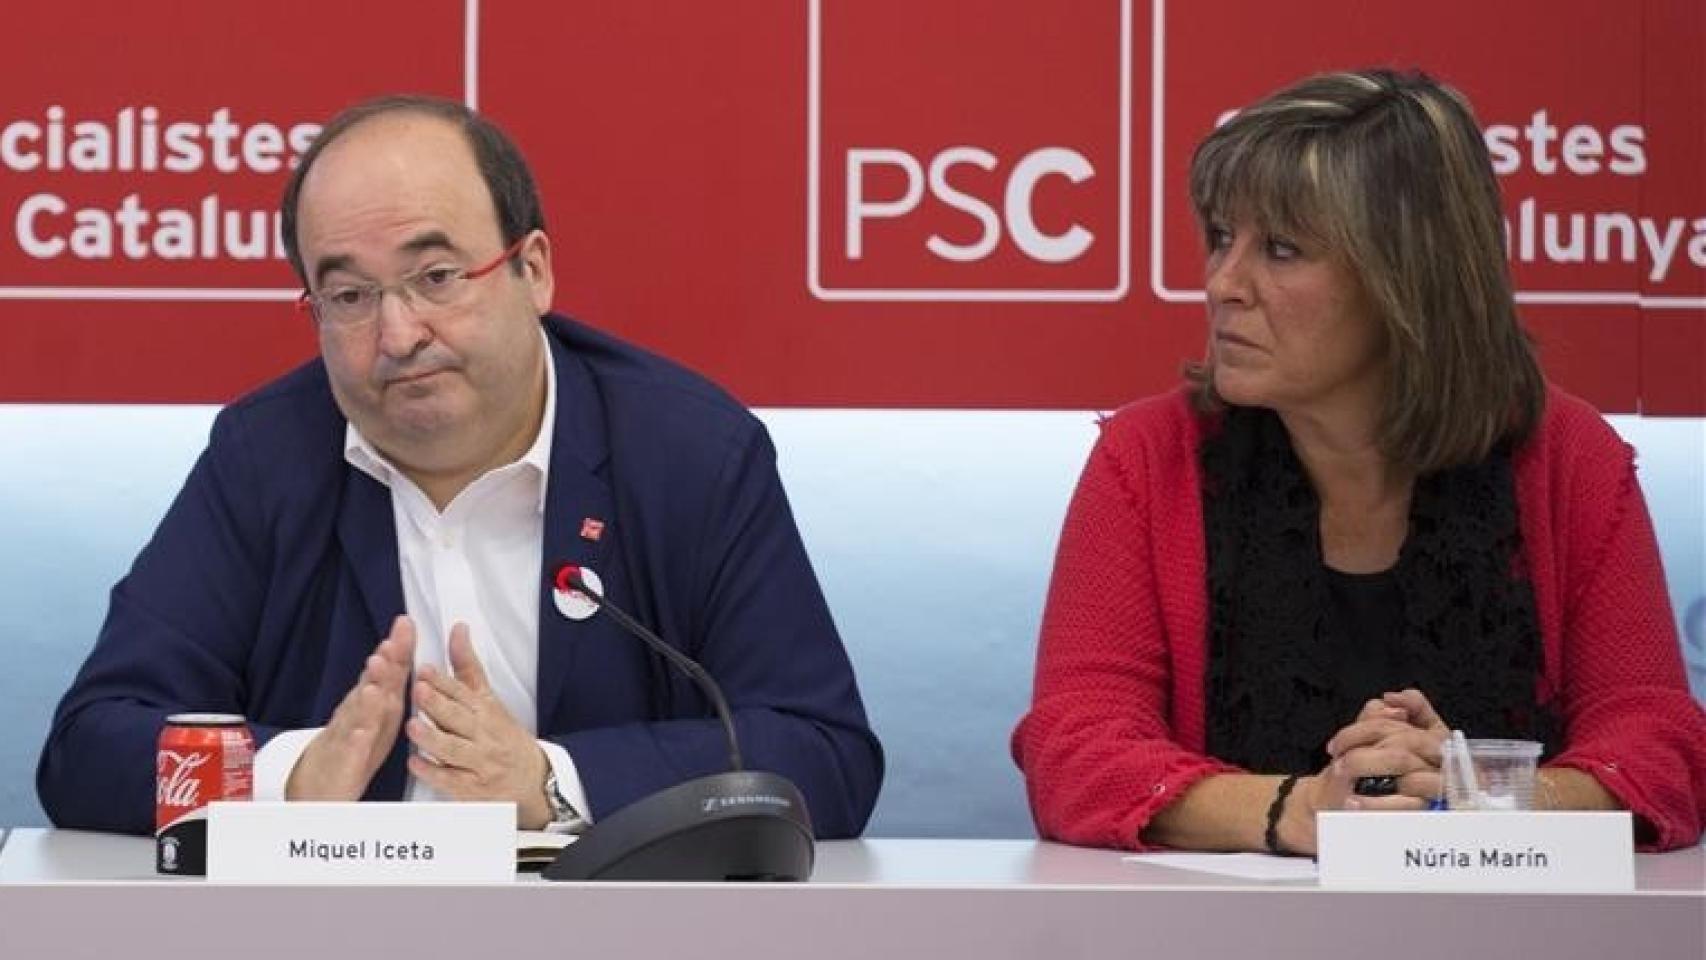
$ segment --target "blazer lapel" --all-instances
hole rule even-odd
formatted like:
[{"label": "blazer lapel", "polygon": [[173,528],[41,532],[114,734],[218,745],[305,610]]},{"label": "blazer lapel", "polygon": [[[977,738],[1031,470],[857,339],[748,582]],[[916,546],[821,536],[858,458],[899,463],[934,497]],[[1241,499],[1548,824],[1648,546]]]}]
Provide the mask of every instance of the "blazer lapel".
[{"label": "blazer lapel", "polygon": [[597,661],[585,650],[604,618],[596,616],[583,620],[571,620],[558,610],[554,595],[555,574],[565,563],[589,568],[602,579],[607,592],[614,588],[620,572],[604,558],[621,556],[609,546],[622,533],[616,522],[613,496],[600,470],[607,459],[603,404],[589,371],[546,327],[557,378],[557,404],[545,506],[540,579],[537,694],[537,729],[544,732],[563,726],[556,721],[569,678],[576,675],[577,665]]},{"label": "blazer lapel", "polygon": [[371,650],[371,646],[388,634],[393,619],[404,611],[396,532],[389,490],[372,478],[352,467],[346,471],[345,494],[337,522],[338,537],[361,597],[372,633],[372,641],[367,649],[362,649],[355,662],[360,663]]}]

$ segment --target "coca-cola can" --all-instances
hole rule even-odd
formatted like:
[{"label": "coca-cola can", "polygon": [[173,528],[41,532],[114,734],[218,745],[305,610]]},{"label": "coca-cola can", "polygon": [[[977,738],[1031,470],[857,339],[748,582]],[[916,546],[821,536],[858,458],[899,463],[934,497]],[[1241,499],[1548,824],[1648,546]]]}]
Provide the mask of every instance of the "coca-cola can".
[{"label": "coca-cola can", "polygon": [[250,800],[253,796],[254,739],[242,716],[229,714],[188,713],[169,716],[159,739],[156,770],[156,868],[159,873],[177,875],[206,875],[207,803],[218,800]]}]

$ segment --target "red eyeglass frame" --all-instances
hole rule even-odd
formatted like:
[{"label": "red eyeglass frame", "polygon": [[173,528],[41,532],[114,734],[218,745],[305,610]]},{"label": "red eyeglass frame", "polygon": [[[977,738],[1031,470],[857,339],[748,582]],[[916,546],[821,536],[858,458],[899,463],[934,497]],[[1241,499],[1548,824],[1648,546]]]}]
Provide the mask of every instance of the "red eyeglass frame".
[{"label": "red eyeglass frame", "polygon": [[[530,233],[518,239],[491,261],[481,266],[464,271],[460,279],[465,280],[478,280],[494,272],[518,253],[530,237]],[[314,313],[313,294],[305,288],[297,299],[295,306],[300,311]],[[382,291],[394,285],[379,285]]]}]

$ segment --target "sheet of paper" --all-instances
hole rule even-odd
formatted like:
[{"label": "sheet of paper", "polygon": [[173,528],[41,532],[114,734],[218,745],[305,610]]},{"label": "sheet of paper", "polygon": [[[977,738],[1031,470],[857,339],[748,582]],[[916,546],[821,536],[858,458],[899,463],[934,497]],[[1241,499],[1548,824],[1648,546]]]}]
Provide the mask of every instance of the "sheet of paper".
[{"label": "sheet of paper", "polygon": [[528,831],[516,830],[516,856],[518,868],[540,868],[554,860],[560,850],[577,840],[579,835],[552,833],[541,831]]},{"label": "sheet of paper", "polygon": [[1177,869],[1254,880],[1270,881],[1279,880],[1315,880],[1318,876],[1316,864],[1313,859],[1301,857],[1281,857],[1255,853],[1203,853],[1164,852],[1129,855],[1123,859],[1128,862],[1159,865]]}]

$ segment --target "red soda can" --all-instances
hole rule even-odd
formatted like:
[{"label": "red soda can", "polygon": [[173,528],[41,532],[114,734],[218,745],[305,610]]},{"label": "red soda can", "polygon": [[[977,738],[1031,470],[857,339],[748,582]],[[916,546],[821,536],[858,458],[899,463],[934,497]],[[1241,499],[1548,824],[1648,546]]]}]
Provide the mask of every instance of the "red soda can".
[{"label": "red soda can", "polygon": [[169,716],[158,743],[156,771],[156,867],[158,873],[178,875],[206,875],[207,804],[216,800],[250,800],[253,796],[254,739],[242,716],[230,714],[188,713]]}]

